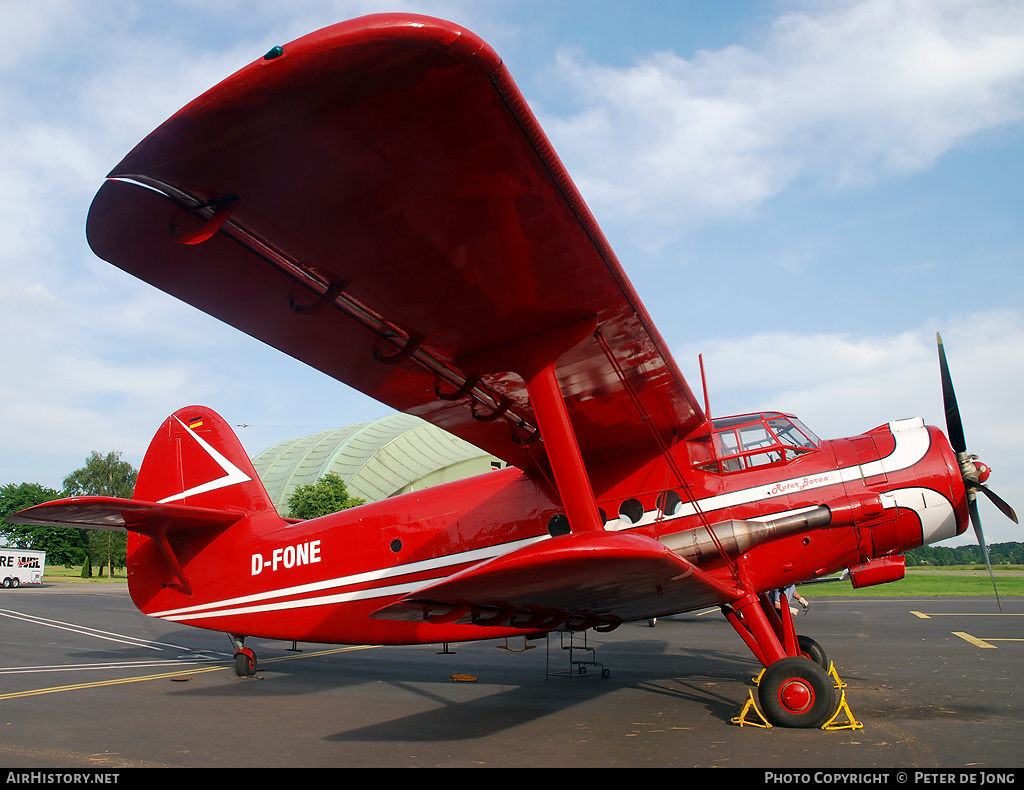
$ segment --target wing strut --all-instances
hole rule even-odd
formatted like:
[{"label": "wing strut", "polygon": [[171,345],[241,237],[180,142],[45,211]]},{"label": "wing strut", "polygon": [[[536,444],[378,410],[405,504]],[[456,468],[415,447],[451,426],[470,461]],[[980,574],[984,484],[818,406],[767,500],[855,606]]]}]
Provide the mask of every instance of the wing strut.
[{"label": "wing strut", "polygon": [[[594,332],[596,328],[596,316],[564,316],[567,320],[533,334],[461,357],[458,364],[472,377],[498,371],[512,371],[523,377],[559,494],[573,532],[591,532],[603,530],[603,523],[556,374],[556,365],[559,358]],[[480,417],[473,413],[477,419],[488,419],[489,415]],[[499,410],[504,411],[503,404],[499,404]]]},{"label": "wing strut", "polygon": [[[719,554],[732,570],[735,577],[739,578],[738,569],[730,554],[726,551],[695,497],[692,495],[688,481],[676,463],[663,438],[656,430],[637,393],[620,366],[607,340],[599,330],[594,335],[638,412],[641,419],[648,427],[652,437],[660,453],[675,476],[679,486],[683,489],[712,540]],[[706,420],[710,422],[710,417],[706,415]]]},{"label": "wing strut", "polygon": [[571,528],[574,533],[600,531],[603,526],[591,485],[554,370],[554,362],[544,366],[531,378],[527,380],[527,387],[555,479],[556,486],[561,496]]}]

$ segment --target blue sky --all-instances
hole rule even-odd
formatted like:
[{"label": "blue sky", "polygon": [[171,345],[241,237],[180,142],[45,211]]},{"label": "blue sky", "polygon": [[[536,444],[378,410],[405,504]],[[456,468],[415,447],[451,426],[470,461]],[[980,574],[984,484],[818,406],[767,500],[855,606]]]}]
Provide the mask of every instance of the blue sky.
[{"label": "blue sky", "polygon": [[[404,10],[452,19],[482,36],[501,54],[592,209],[687,376],[699,392],[698,356],[704,354],[712,412],[718,416],[764,409],[794,412],[823,437],[847,436],[908,415],[943,424],[934,335],[943,332],[971,449],[993,466],[992,488],[1024,510],[1024,423],[1018,397],[1024,389],[1024,211],[1024,8],[1018,2],[931,0],[781,0],[777,2],[454,0],[448,2],[256,1],[0,0],[6,35],[0,54],[0,331],[7,357],[0,395],[7,421],[0,438],[0,483],[38,482],[54,488],[93,451],[120,451],[137,466],[161,419],[180,406],[203,402],[227,417],[252,455],[286,439],[385,415],[387,409],[134,280],[93,256],[83,235],[86,211],[104,176],[136,142],[192,98],[270,49],[325,25],[367,13]],[[1019,540],[1021,534],[984,501],[981,508],[989,541]]]}]

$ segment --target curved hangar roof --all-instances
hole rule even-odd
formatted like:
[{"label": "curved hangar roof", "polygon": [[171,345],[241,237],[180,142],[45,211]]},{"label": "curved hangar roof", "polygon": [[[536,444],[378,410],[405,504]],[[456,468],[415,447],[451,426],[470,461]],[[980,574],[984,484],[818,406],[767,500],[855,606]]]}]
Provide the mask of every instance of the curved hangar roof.
[{"label": "curved hangar roof", "polygon": [[287,500],[297,486],[314,483],[319,477],[334,472],[344,480],[351,495],[370,501],[376,501],[407,492],[489,471],[498,463],[498,459],[433,425],[411,415],[396,414],[376,420],[326,431],[280,443],[256,455],[252,462],[279,512],[287,514]]}]

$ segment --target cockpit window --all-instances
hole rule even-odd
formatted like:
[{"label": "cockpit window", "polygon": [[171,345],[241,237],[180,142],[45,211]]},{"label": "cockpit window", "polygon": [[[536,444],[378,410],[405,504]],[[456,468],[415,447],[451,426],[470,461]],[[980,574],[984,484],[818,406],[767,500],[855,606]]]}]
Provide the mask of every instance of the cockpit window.
[{"label": "cockpit window", "polygon": [[796,418],[778,413],[767,413],[727,418],[713,421],[713,447],[719,463],[704,466],[710,471],[718,470],[732,472],[768,465],[786,463],[805,453],[812,452],[818,448],[821,441]]}]

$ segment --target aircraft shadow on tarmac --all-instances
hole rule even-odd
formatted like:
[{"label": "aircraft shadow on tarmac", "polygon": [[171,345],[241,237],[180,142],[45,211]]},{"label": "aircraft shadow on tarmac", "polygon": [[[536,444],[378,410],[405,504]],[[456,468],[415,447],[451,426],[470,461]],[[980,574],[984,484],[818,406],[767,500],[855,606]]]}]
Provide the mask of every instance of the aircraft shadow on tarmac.
[{"label": "aircraft shadow on tarmac", "polygon": [[[648,631],[635,623],[626,626],[637,633],[620,633],[615,640],[598,644],[595,658],[610,670],[608,678],[593,669],[585,676],[572,676],[567,656],[560,655],[558,635],[546,647],[543,639],[527,657],[510,650],[497,650],[494,640],[450,646],[453,654],[441,654],[441,645],[356,649],[317,655],[331,646],[300,646],[305,653],[287,655],[278,642],[265,645],[257,677],[209,685],[183,685],[168,693],[198,697],[244,698],[324,694],[337,725],[354,724],[324,738],[340,742],[419,742],[479,739],[563,713],[578,705],[595,704],[604,709],[609,705],[660,707],[677,703],[682,718],[696,725],[708,718],[727,723],[735,715],[760,666],[740,652],[685,645],[656,637],[658,631],[650,631],[651,638],[629,638]],[[700,626],[690,621],[685,627],[694,631],[693,644],[701,644]],[[476,679],[471,683],[454,682],[453,675],[467,673]],[[656,695],[660,700],[643,702],[645,695]],[[660,628],[682,624],[664,623]]]}]

